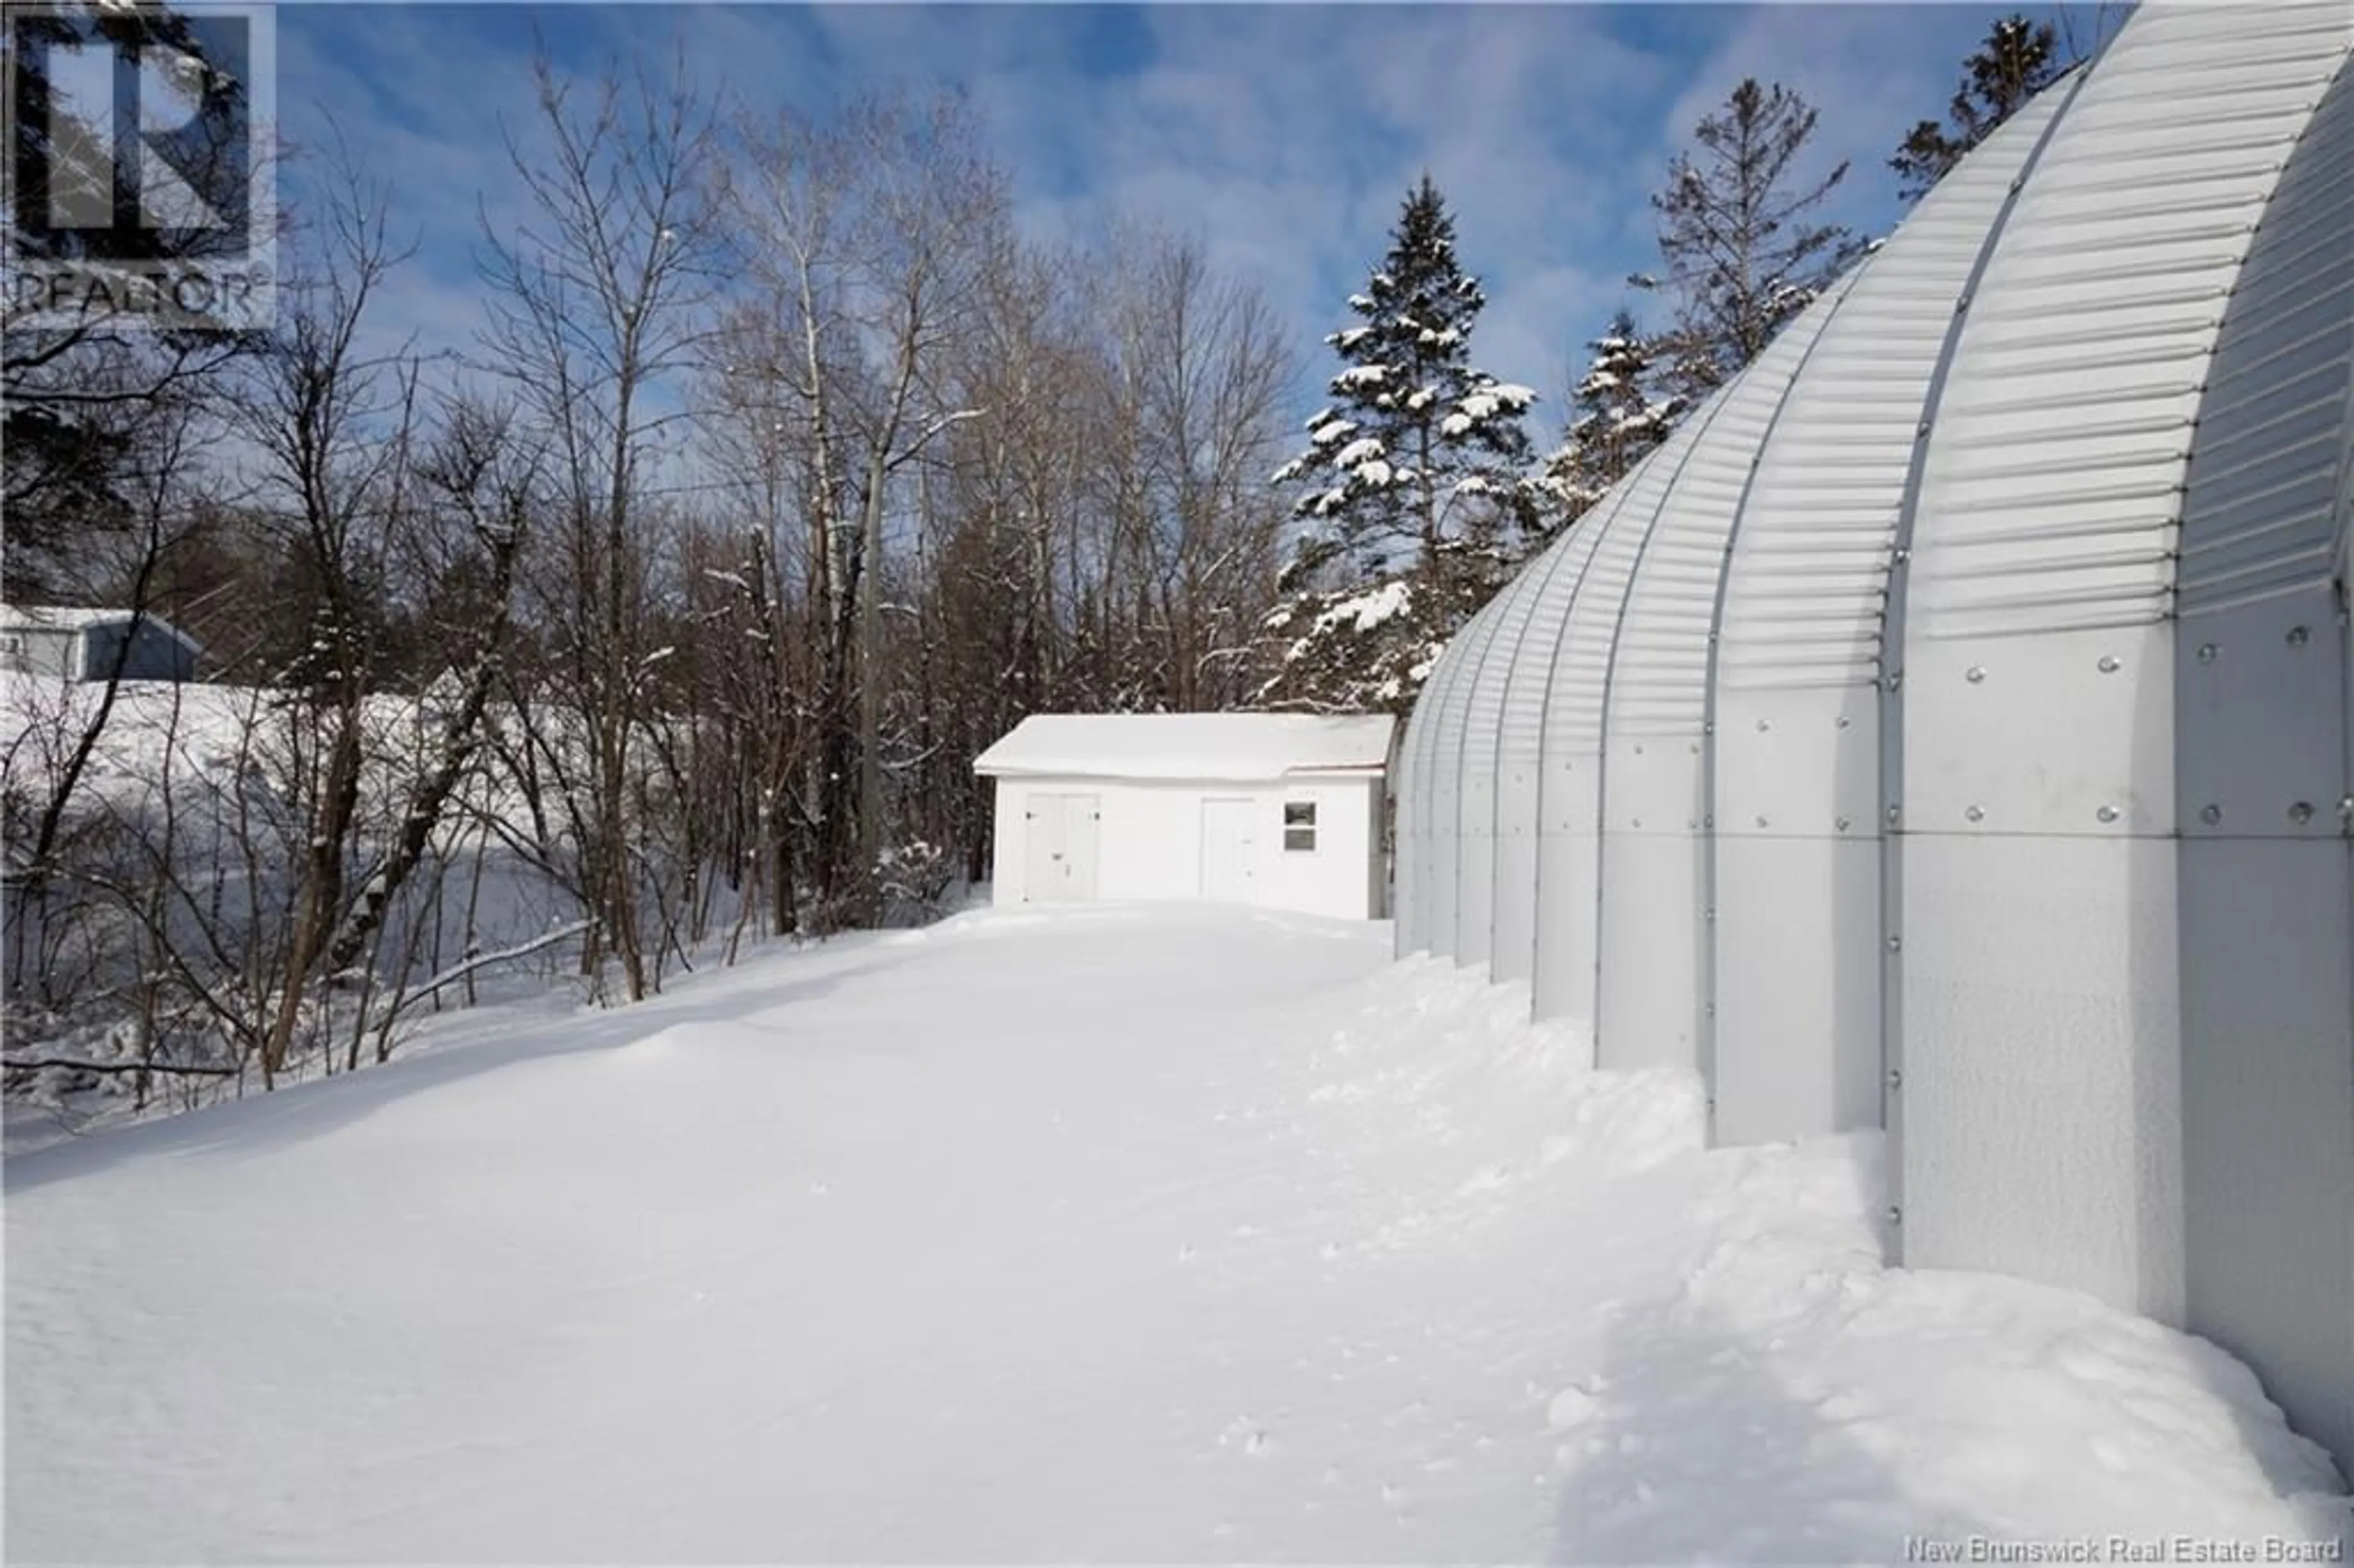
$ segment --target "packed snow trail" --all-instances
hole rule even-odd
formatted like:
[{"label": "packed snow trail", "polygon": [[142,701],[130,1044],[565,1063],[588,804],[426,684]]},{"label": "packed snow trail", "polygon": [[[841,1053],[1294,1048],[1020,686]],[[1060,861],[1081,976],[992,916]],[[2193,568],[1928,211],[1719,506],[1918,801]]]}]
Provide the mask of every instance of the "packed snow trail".
[{"label": "packed snow trail", "polygon": [[1907,1539],[2339,1541],[2349,1518],[2329,1471],[2221,1351],[2068,1293],[1985,1277],[1881,1271],[1875,1139],[1704,1154],[1691,1079],[1591,1074],[1567,1034],[1525,1024],[1524,998],[1439,961],[1386,962],[1387,928],[1218,910],[995,913],[747,963],[631,1010],[460,1014],[440,1045],[383,1069],[21,1156],[6,1169],[6,1552],[11,1560],[716,1562],[1901,1560]]}]

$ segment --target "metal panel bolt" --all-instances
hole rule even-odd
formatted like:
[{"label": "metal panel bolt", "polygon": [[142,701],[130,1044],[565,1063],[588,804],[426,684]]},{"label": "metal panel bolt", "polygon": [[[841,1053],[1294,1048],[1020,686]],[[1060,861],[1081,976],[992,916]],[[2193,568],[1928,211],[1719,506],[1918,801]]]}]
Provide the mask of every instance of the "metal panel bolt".
[{"label": "metal panel bolt", "polygon": [[1983,809],[1974,804],[1966,809],[1965,815],[1967,820],[1974,823],[1981,821],[1985,814]]},{"label": "metal panel bolt", "polygon": [[1910,553],[1909,548],[1899,547],[1893,555],[1893,562],[1900,566],[1909,562]]},{"label": "metal panel bolt", "polygon": [[1850,721],[1846,715],[1842,715],[1835,718],[1835,728],[1845,730],[1850,726]]},{"label": "metal panel bolt", "polygon": [[2354,794],[2349,794],[2341,798],[2338,805],[2338,813],[2341,820],[2354,824]]},{"label": "metal panel bolt", "polygon": [[2219,650],[2216,644],[2210,642],[2200,645],[2197,652],[2197,658],[2200,663],[2213,663],[2219,655]]},{"label": "metal panel bolt", "polygon": [[1707,815],[1702,818],[1702,825],[1707,828],[1712,829],[1713,825],[1713,819],[1712,815]]},{"label": "metal panel bolt", "polygon": [[1931,422],[1925,419],[1919,422],[1916,427],[1916,437],[1926,437],[1931,431]]},{"label": "metal panel bolt", "polygon": [[1903,1219],[1903,1211],[1901,1205],[1890,1204],[1884,1213],[1889,1223],[1893,1224],[1901,1225]]},{"label": "metal panel bolt", "polygon": [[1891,673],[1885,679],[1884,684],[1887,691],[1893,693],[1901,689],[1903,675],[1901,672]]},{"label": "metal panel bolt", "polygon": [[2299,800],[2290,807],[2287,814],[2290,821],[2296,825],[2302,826],[2309,822],[2314,815],[2314,809],[2310,803]]},{"label": "metal panel bolt", "polygon": [[1843,832],[1848,831],[1850,824],[1850,819],[1845,816],[1841,816],[1836,819],[1835,824],[1837,831]]},{"label": "metal panel bolt", "polygon": [[1716,917],[1716,912],[1712,906],[1704,909],[1702,917],[1704,921],[1712,923]]},{"label": "metal panel bolt", "polygon": [[2096,811],[2096,818],[2104,823],[2114,822],[2118,819],[2119,813],[2118,809],[2112,805],[2103,805]]},{"label": "metal panel bolt", "polygon": [[1755,818],[1756,826],[1761,829],[1767,828],[1769,820],[1764,815],[1760,815]]},{"label": "metal panel bolt", "polygon": [[1901,951],[1901,936],[1893,933],[1886,938],[1886,948],[1892,953]]},{"label": "metal panel bolt", "polygon": [[2211,803],[2203,807],[2199,814],[2201,821],[2211,826],[2220,822],[2223,814],[2220,805]]},{"label": "metal panel bolt", "polygon": [[1966,312],[1971,302],[1971,296],[1966,293],[1957,300],[1955,308],[1955,313],[1959,314]]},{"label": "metal panel bolt", "polygon": [[2097,667],[2103,673],[2114,673],[2121,668],[2121,662],[2115,655],[2105,655],[2098,661]]},{"label": "metal panel bolt", "polygon": [[1902,1089],[1903,1076],[1901,1069],[1891,1067],[1886,1075],[1886,1086],[1892,1091]]},{"label": "metal panel bolt", "polygon": [[1983,667],[1974,665],[1966,672],[1966,679],[1972,683],[1980,683],[1984,681],[1986,673]]},{"label": "metal panel bolt", "polygon": [[2290,629],[2286,635],[2287,645],[2294,647],[2303,647],[2309,641],[2309,632],[2306,627],[2300,625]]},{"label": "metal panel bolt", "polygon": [[1763,733],[1767,732],[1770,728],[1769,721],[1761,717],[1755,723],[1755,726],[1758,732]]},{"label": "metal panel bolt", "polygon": [[1900,807],[1896,804],[1891,804],[1886,809],[1886,820],[1889,825],[1893,826],[1897,825],[1900,820]]}]

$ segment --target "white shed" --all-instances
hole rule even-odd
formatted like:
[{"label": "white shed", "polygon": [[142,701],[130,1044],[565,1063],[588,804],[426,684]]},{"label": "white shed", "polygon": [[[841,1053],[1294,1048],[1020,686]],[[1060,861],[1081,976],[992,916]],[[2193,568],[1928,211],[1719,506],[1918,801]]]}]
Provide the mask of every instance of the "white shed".
[{"label": "white shed", "polygon": [[105,681],[119,669],[123,680],[186,682],[193,679],[201,648],[194,639],[153,612],[142,615],[127,609],[0,605],[0,669],[63,678],[73,681]]},{"label": "white shed", "polygon": [[1386,715],[1031,715],[975,760],[976,772],[995,779],[994,900],[998,905],[1135,899],[1198,899],[1247,904],[1348,918],[1376,918],[1384,913],[1385,777],[1394,720]]}]

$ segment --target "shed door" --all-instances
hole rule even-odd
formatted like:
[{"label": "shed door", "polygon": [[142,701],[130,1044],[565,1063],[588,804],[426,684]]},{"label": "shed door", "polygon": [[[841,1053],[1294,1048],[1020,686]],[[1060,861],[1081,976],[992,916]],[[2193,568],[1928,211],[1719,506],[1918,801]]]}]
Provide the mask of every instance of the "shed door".
[{"label": "shed door", "polygon": [[1031,794],[1027,802],[1025,898],[1026,902],[1090,901],[1096,896],[1099,806],[1097,795]]},{"label": "shed door", "polygon": [[1254,901],[1262,803],[1251,799],[1207,798],[1202,803],[1202,892],[1204,898],[1231,902]]}]

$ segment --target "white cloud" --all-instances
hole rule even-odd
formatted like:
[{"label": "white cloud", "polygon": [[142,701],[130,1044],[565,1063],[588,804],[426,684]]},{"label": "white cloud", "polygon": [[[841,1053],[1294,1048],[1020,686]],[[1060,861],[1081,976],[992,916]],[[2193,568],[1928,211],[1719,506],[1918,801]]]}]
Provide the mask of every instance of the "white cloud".
[{"label": "white cloud", "polygon": [[[1345,320],[1343,300],[1379,257],[1406,188],[1426,167],[1450,199],[1464,261],[1486,279],[1490,302],[1473,345],[1483,368],[1546,391],[1534,433],[1547,434],[1569,358],[1625,296],[1624,273],[1653,260],[1648,198],[1671,152],[1743,73],[1788,82],[1819,107],[1825,159],[1855,163],[1838,217],[1882,228],[1893,214],[1882,160],[1907,123],[1940,107],[1985,16],[1955,7],[1259,6],[1027,7],[880,5],[811,9],[572,7],[541,16],[550,47],[578,64],[625,54],[659,69],[676,39],[697,77],[747,105],[822,104],[860,85],[955,80],[969,86],[1015,180],[1023,227],[1034,237],[1088,232],[1115,210],[1200,234],[1214,262],[1256,281],[1293,326],[1309,366],[1301,398],[1312,398],[1332,365],[1320,337]],[[517,208],[501,128],[530,123],[529,25],[510,11],[290,7],[281,101],[324,99],[403,186],[403,217],[428,233],[423,278],[388,301],[408,325],[448,333],[463,307],[478,200],[501,222]]]}]

